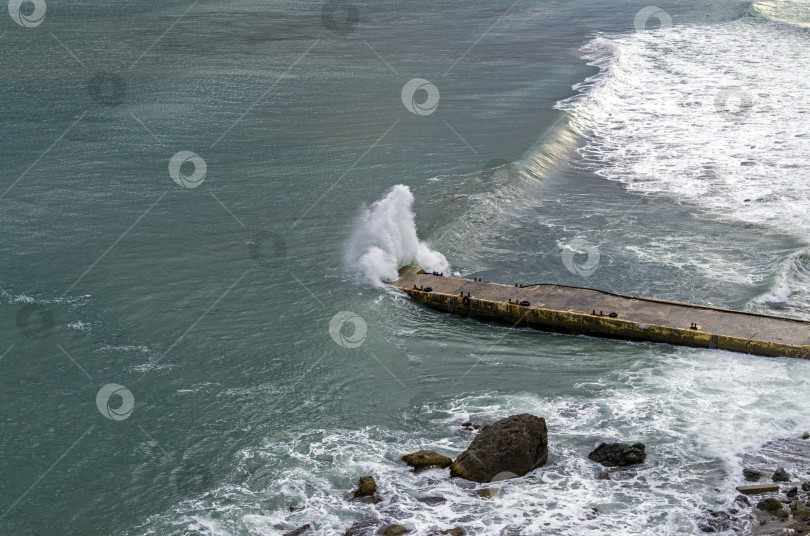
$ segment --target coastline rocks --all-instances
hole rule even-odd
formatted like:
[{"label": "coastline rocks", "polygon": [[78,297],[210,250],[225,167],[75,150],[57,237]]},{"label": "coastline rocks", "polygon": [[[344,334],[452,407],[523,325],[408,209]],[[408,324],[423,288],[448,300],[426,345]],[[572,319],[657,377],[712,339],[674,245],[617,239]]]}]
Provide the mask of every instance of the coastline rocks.
[{"label": "coastline rocks", "polygon": [[530,414],[521,414],[508,417],[482,429],[473,440],[467,450],[461,453],[450,466],[451,476],[482,483],[489,483],[498,475],[504,473],[512,473],[516,476],[522,476],[546,463],[548,456],[548,434],[545,420]]},{"label": "coastline rocks", "polygon": [[802,440],[806,440],[810,439],[810,433],[804,433],[801,438]]},{"label": "coastline rocks", "polygon": [[619,443],[611,443],[613,444],[602,443],[593,451],[588,456],[588,458],[603,465],[608,467],[615,466],[628,466],[643,463],[646,458],[645,447],[642,443],[637,443],[630,445]]},{"label": "coastline rocks", "polygon": [[312,531],[312,526],[308,523],[300,527],[291,531],[284,533],[284,536],[300,536],[308,533]]},{"label": "coastline rocks", "polygon": [[784,468],[778,468],[771,479],[775,482],[786,482],[790,481],[790,475],[786,472]]},{"label": "coastline rocks", "polygon": [[802,487],[801,485],[803,491],[810,491],[810,481],[802,483]]},{"label": "coastline rocks", "polygon": [[407,533],[411,531],[405,527],[401,525],[396,524],[392,524],[387,527],[383,532],[383,536],[399,536]]},{"label": "coastline rocks", "polygon": [[449,467],[452,463],[452,459],[446,456],[437,453],[431,450],[422,450],[402,456],[400,459],[413,468],[416,473],[432,467],[445,468]]},{"label": "coastline rocks", "polygon": [[352,524],[344,533],[344,536],[370,536],[374,534],[379,524],[379,520],[372,518],[366,518]]},{"label": "coastline rocks", "polygon": [[437,532],[432,533],[435,534],[440,535],[457,536],[464,536],[465,533],[463,529],[459,527],[455,527],[453,528],[444,530]]},{"label": "coastline rocks", "polygon": [[379,503],[382,499],[377,494],[377,485],[375,479],[371,476],[362,476],[359,480],[357,486],[352,495],[352,498],[365,502],[373,504]]},{"label": "coastline rocks", "polygon": [[762,477],[762,473],[756,470],[749,468],[744,468],[743,473],[744,479],[749,482],[756,482]]},{"label": "coastline rocks", "polygon": [[732,528],[732,518],[729,513],[718,511],[708,511],[705,520],[699,527],[699,531],[706,533],[715,533],[726,532]]},{"label": "coastline rocks", "polygon": [[756,506],[758,510],[765,511],[772,511],[774,512],[782,509],[782,503],[778,499],[774,498],[768,498],[762,500],[758,502]]}]

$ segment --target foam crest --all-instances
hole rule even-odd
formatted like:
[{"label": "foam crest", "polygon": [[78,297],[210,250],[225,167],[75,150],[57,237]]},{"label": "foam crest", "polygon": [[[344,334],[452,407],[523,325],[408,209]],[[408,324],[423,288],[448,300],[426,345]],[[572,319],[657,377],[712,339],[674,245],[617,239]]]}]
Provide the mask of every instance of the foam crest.
[{"label": "foam crest", "polygon": [[416,264],[428,271],[449,272],[450,266],[444,255],[432,249],[418,238],[413,210],[414,197],[406,185],[396,185],[383,198],[364,208],[355,222],[353,232],[348,244],[345,260],[348,265],[356,269],[359,278],[362,282],[380,286],[382,281],[397,279],[398,268],[408,264]]},{"label": "foam crest", "polygon": [[582,95],[558,103],[557,107],[571,112],[573,128],[587,140],[580,153],[597,174],[624,183],[629,190],[671,197],[678,202],[694,206],[707,216],[769,226],[805,239],[810,237],[810,221],[805,217],[810,206],[810,101],[810,81],[804,74],[810,70],[810,57],[801,52],[810,46],[810,36],[803,31],[756,17],[710,26],[677,26],[656,32],[612,37],[597,37],[584,48],[587,57],[601,72],[578,88]]}]

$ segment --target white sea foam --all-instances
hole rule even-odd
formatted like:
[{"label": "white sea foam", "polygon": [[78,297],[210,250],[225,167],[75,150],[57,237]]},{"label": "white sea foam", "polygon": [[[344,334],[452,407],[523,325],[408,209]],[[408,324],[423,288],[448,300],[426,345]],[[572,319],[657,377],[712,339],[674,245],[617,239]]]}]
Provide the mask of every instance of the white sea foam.
[{"label": "white sea foam", "polygon": [[414,197],[407,186],[397,185],[383,198],[375,202],[369,207],[363,207],[362,212],[355,222],[354,229],[345,254],[345,260],[348,265],[357,271],[359,278],[365,283],[380,285],[381,281],[397,279],[397,268],[413,262],[428,271],[449,272],[450,266],[444,255],[432,249],[418,238],[413,210]]},{"label": "white sea foam", "polygon": [[666,196],[700,210],[702,214],[729,220],[763,224],[805,239],[810,238],[810,102],[810,57],[804,52],[810,48],[810,36],[805,31],[755,17],[714,25],[678,26],[654,32],[595,38],[583,50],[601,72],[579,87],[582,94],[557,105],[571,113],[572,127],[587,139],[580,153],[599,175],[624,183],[629,190]]},{"label": "white sea foam", "polygon": [[753,3],[753,8],[762,15],[772,20],[807,28],[810,28],[810,0],[764,0]]},{"label": "white sea foam", "polygon": [[[663,535],[696,534],[703,508],[719,509],[732,504],[742,469],[740,454],[758,450],[761,444],[773,438],[798,436],[805,421],[802,395],[810,386],[808,368],[798,360],[770,360],[710,350],[685,350],[679,354],[662,353],[642,366],[627,366],[608,372],[601,384],[583,383],[566,396],[545,396],[541,394],[482,392],[447,399],[429,396],[414,402],[409,430],[370,426],[360,429],[323,429],[292,433],[263,445],[242,450],[234,461],[238,484],[231,479],[198,493],[151,520],[137,532],[163,534],[167,525],[179,531],[216,523],[211,533],[275,535],[310,522],[318,534],[342,534],[354,521],[372,516],[384,523],[401,523],[420,535],[461,525],[471,536],[514,533],[580,536],[584,534]],[[404,453],[426,448],[454,457],[468,445],[472,436],[460,432],[459,423],[469,419],[483,423],[525,411],[548,419],[550,451],[548,465],[521,478],[499,483],[496,497],[484,500],[474,492],[489,486],[449,478],[445,469],[412,474],[398,458]],[[600,441],[642,441],[647,445],[648,459],[642,466],[615,469],[611,481],[595,478],[603,468],[587,459],[588,452]],[[375,506],[346,500],[358,477],[365,474],[375,475],[383,501]],[[444,498],[444,502],[431,506],[417,500],[428,496]],[[594,519],[590,507],[599,509]]]}]

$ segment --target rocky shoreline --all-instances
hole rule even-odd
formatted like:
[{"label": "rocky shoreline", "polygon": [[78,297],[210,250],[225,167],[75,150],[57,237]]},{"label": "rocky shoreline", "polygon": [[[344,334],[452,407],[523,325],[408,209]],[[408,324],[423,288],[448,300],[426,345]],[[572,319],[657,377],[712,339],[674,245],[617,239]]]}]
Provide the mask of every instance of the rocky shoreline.
[{"label": "rocky shoreline", "polygon": [[[775,441],[763,445],[757,452],[745,455],[741,459],[743,468],[732,483],[740,493],[728,508],[717,510],[707,508],[697,521],[699,532],[762,536],[810,535],[810,434],[805,434],[800,438]],[[500,481],[525,475],[545,465],[549,456],[548,435],[545,419],[529,414],[519,414],[487,424],[461,423],[461,428],[474,435],[467,449],[454,459],[431,450],[422,450],[401,455],[401,461],[415,473],[429,470],[448,471],[448,478],[458,478],[481,484],[494,484]],[[644,463],[648,455],[644,443],[601,443],[588,455],[589,459],[603,468],[596,478],[610,481],[612,470]],[[416,533],[413,529],[399,523],[378,511],[378,517],[366,517],[345,528],[344,536],[396,536]],[[346,501],[376,505],[386,500],[378,491],[376,479],[370,475],[358,476],[354,489],[347,490]],[[449,535],[460,536],[467,534],[463,526],[435,527],[427,532],[427,536]],[[316,530],[308,523],[295,529],[285,532],[283,536],[301,536],[315,534]],[[496,486],[473,490],[481,499],[493,498],[500,492]],[[443,504],[447,499],[436,496],[417,499],[428,507]],[[593,507],[587,519],[595,519],[599,512]],[[507,536],[523,536],[516,532]]]},{"label": "rocky shoreline", "polygon": [[[463,429],[476,433],[467,449],[454,459],[431,450],[423,450],[402,455],[400,459],[416,473],[430,469],[449,470],[449,477],[462,479],[479,484],[492,484],[508,479],[523,476],[546,464],[549,455],[548,434],[545,419],[526,413],[508,417],[486,425],[480,425],[467,422],[461,424]],[[632,444],[618,443],[601,443],[588,455],[589,459],[605,467],[625,467],[643,463],[647,456],[645,446],[637,442]],[[343,536],[399,536],[415,531],[392,520],[388,521],[373,516],[355,522],[344,531]],[[375,478],[370,475],[359,476],[355,488],[346,496],[347,500],[376,505],[384,500],[379,494]],[[467,533],[463,527],[456,526],[448,528],[437,527],[427,533],[431,536],[442,535],[461,536]],[[315,533],[310,523],[287,532],[283,536],[301,536]],[[475,494],[482,498],[494,498],[499,491],[496,486],[475,490]],[[442,497],[424,497],[417,500],[428,505],[440,504],[446,500]],[[599,478],[611,478],[607,472],[603,472]],[[597,510],[593,507],[590,516],[595,516]],[[507,536],[523,536],[518,533],[511,533]]]}]

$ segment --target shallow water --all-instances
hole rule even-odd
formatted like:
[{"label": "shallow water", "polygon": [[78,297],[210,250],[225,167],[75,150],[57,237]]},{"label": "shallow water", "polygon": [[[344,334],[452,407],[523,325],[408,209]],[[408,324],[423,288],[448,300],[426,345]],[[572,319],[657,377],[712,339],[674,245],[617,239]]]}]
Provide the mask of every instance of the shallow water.
[{"label": "shallow water", "polygon": [[[731,503],[744,455],[771,441],[807,430],[806,401],[810,366],[801,361],[531,332],[440,315],[368,280],[419,250],[434,260],[444,256],[451,272],[508,283],[554,282],[729,307],[808,317],[806,100],[805,3],[684,2],[660,4],[647,25],[635,23],[646,3],[581,2],[361,3],[331,18],[333,4],[273,2],[53,2],[39,23],[0,25],[4,163],[0,185],[0,398],[5,415],[0,426],[0,526],[6,534],[279,534],[305,523],[332,535],[369,514],[419,530],[462,526],[471,534],[693,534],[701,510]],[[492,501],[475,496],[472,486],[433,472],[411,475],[397,458],[423,446],[455,456],[471,441],[456,425],[468,419],[488,421],[525,410],[547,418],[552,450],[547,468],[506,483]],[[644,441],[649,453],[646,465],[601,482],[586,453],[602,440]],[[440,94],[434,110],[425,116],[409,111],[401,89],[414,77],[429,81]],[[385,501],[377,506],[350,503],[344,497],[362,474],[375,474]],[[170,172],[170,161],[185,150],[206,162],[203,180],[190,162]],[[95,399],[109,383],[119,385],[109,402]],[[731,87],[743,90],[718,107],[717,96]],[[416,500],[426,495],[447,499],[434,507]]]}]

